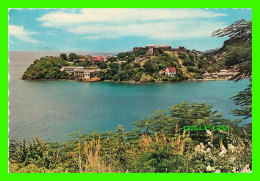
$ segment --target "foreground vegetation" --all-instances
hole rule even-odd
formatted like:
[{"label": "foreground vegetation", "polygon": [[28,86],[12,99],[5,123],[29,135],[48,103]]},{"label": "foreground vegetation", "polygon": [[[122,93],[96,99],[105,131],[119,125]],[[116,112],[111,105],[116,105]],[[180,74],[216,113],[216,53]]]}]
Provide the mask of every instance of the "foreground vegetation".
[{"label": "foreground vegetation", "polygon": [[[79,132],[72,135],[72,140],[62,144],[58,143],[47,143],[37,137],[26,145],[25,140],[13,145],[10,154],[9,164],[10,172],[116,172],[170,172],[179,173],[183,172],[187,173],[202,172],[250,172],[252,168],[252,152],[251,125],[246,125],[238,128],[237,122],[225,119],[218,112],[210,110],[213,107],[202,102],[198,104],[192,103],[184,102],[169,108],[168,112],[162,111],[158,111],[154,114],[143,120],[139,120],[134,123],[136,129],[132,132],[125,132],[123,127],[120,124],[115,131],[111,131],[104,133],[83,134]],[[188,126],[195,125],[228,125],[228,130],[210,130],[188,131],[183,130],[184,125]]]}]

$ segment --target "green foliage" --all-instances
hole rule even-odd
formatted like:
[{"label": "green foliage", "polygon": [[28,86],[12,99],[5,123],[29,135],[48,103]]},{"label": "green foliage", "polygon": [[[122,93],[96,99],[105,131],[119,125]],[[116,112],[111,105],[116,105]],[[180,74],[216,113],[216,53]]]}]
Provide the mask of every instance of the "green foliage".
[{"label": "green foliage", "polygon": [[140,82],[147,83],[151,82],[155,82],[155,81],[152,76],[148,75],[147,75],[144,73],[143,73],[140,79]]},{"label": "green foliage", "polygon": [[159,72],[159,68],[155,63],[154,65],[151,61],[147,61],[147,63],[146,61],[143,67],[146,73],[150,74],[150,75],[156,72]]},{"label": "green foliage", "polygon": [[140,156],[132,165],[134,168],[133,172],[144,173],[173,173],[180,172],[178,171],[183,164],[182,162],[183,156],[178,156],[171,154],[172,149],[168,147],[170,146],[163,146],[158,148],[158,150],[146,152],[142,153]]},{"label": "green foliage", "polygon": [[183,60],[183,65],[186,66],[195,66],[194,58],[193,57],[189,57],[187,54]]},{"label": "green foliage", "polygon": [[134,63],[134,68],[140,68],[141,67],[140,63]]},{"label": "green foliage", "polygon": [[61,59],[66,60],[67,60],[67,54],[63,53],[61,53],[60,56]]},{"label": "green foliage", "polygon": [[108,68],[108,67],[107,63],[103,62],[102,62],[98,64],[98,66],[100,69],[104,69]]},{"label": "green foliage", "polygon": [[76,53],[70,53],[69,55],[69,59],[72,63],[75,59],[79,58],[78,57]]},{"label": "green foliage", "polygon": [[60,68],[63,66],[67,65],[67,63],[65,60],[59,59],[52,59],[45,57],[39,60],[35,60],[33,64],[29,66],[22,76],[22,79],[26,80],[33,79],[68,79],[69,77],[69,76],[66,72],[60,71]]},{"label": "green foliage", "polygon": [[27,146],[26,147],[25,140],[25,139],[22,140],[19,145],[17,151],[13,154],[12,154],[10,159],[11,163],[15,163],[20,164],[25,167],[26,166],[30,164],[34,164],[40,167],[45,167],[43,168],[51,169],[57,167],[61,160],[61,157],[59,152],[54,150],[50,150],[44,141],[43,141],[37,137]]},{"label": "green foliage", "polygon": [[207,72],[211,73],[218,72],[222,69],[225,69],[226,65],[225,67],[225,60],[220,60],[218,61],[207,68]]},{"label": "green foliage", "polygon": [[[152,115],[145,119],[136,121],[134,124],[138,129],[136,130],[139,132],[144,133],[163,132],[167,136],[174,136],[175,132],[173,131],[178,125],[178,132],[181,132],[184,126],[201,125],[201,126],[212,125],[231,125],[231,121],[223,118],[221,114],[216,111],[212,111],[212,106],[208,105],[203,102],[198,104],[194,103],[183,102],[183,103],[170,107],[168,112],[162,111],[157,111]],[[191,131],[191,138],[195,141],[201,142],[205,141],[206,131]],[[215,137],[216,141],[220,139],[219,137]],[[221,134],[216,131],[215,134]]]},{"label": "green foliage", "polygon": [[124,59],[129,62],[132,62],[135,58],[136,57],[142,56],[146,54],[146,51],[144,50],[140,50],[138,51],[134,51],[124,52],[118,53],[117,57],[120,59]]},{"label": "green foliage", "polygon": [[91,62],[89,61],[82,61],[84,62],[79,62],[75,65],[80,66],[82,66],[86,68],[86,67],[90,67],[91,66]]},{"label": "green foliage", "polygon": [[223,47],[219,50],[225,52],[226,50],[226,54],[225,58],[226,62],[226,66],[231,67],[235,66],[238,69],[239,73],[233,77],[236,81],[241,79],[246,76],[251,76],[252,74],[252,21],[246,21],[242,19],[242,20],[237,21],[232,24],[224,29],[220,29],[212,33],[213,36],[223,37],[227,36],[231,38],[225,42]]},{"label": "green foliage", "polygon": [[187,69],[189,72],[192,72],[200,74],[204,74],[205,72],[205,70],[201,69],[199,69],[195,67],[188,66]]},{"label": "green foliage", "polygon": [[234,96],[231,97],[236,105],[241,107],[241,109],[238,109],[232,110],[232,114],[234,114],[236,116],[243,116],[245,120],[246,119],[250,117],[252,117],[252,83],[248,85],[248,87],[244,90],[239,92]]},{"label": "green foliage", "polygon": [[[133,63],[134,57],[141,56],[145,54],[148,55],[145,50],[141,50],[136,52],[122,52],[117,55],[117,60],[123,60],[127,63],[118,64],[117,66],[109,66],[107,71],[101,74],[102,80],[125,81],[138,81],[146,83],[148,82],[169,81],[174,82],[184,80],[189,77],[183,74],[183,70],[185,70],[184,66],[180,63],[178,58],[175,53],[169,52],[162,52],[154,56],[147,60],[143,63]],[[203,78],[202,75],[205,71],[204,69],[205,65],[201,65],[206,61],[203,57],[199,57],[191,52],[187,53],[179,53],[179,58],[183,58],[181,62],[185,62],[184,58],[191,63],[187,63],[186,66],[189,66],[187,72],[195,72],[199,75],[194,75],[198,78]],[[168,67],[175,67],[177,71],[175,77],[167,77],[164,75],[159,75],[159,70],[164,70]],[[199,65],[200,63],[200,70],[195,65],[195,61]],[[112,61],[115,62],[115,60]]]}]

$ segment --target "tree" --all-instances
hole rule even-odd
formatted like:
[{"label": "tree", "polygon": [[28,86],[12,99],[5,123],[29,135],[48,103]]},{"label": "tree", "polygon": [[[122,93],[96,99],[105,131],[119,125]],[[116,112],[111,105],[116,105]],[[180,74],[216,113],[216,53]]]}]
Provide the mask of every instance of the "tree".
[{"label": "tree", "polygon": [[[167,136],[174,136],[176,129],[177,124],[178,133],[181,133],[185,125],[186,126],[192,126],[197,125],[201,126],[222,125],[227,125],[231,124],[230,120],[223,118],[221,114],[216,111],[211,110],[212,106],[204,103],[205,102],[199,103],[193,103],[183,102],[183,103],[175,105],[169,108],[169,112],[163,111],[156,111],[155,114],[151,115],[147,118],[142,120],[139,120],[134,123],[135,126],[139,128],[136,131],[150,134],[154,132],[158,133],[163,132]],[[197,141],[205,141],[206,131],[200,130],[202,131],[191,131],[191,138]]]},{"label": "tree", "polygon": [[[220,29],[212,33],[212,36],[224,37],[227,36],[231,38],[225,42],[224,45],[229,43],[229,49],[227,49],[227,54],[225,57],[227,65],[228,66],[236,66],[238,69],[239,73],[232,78],[236,80],[237,81],[242,79],[246,76],[251,76],[252,74],[252,21],[245,21],[244,19],[237,21],[224,29]],[[223,46],[222,49],[226,49],[226,46]]]},{"label": "tree", "polygon": [[159,71],[159,67],[155,64],[154,64],[150,61],[146,61],[143,67],[146,73],[151,74],[155,73],[153,72],[158,72]]},{"label": "tree", "polygon": [[78,57],[76,53],[70,53],[69,55],[69,59],[71,62],[75,61],[73,60],[78,58]]},{"label": "tree", "polygon": [[63,53],[61,53],[60,56],[60,58],[64,59],[62,60],[67,60],[67,54]]},{"label": "tree", "polygon": [[141,67],[140,63],[134,63],[134,68],[140,68]]},{"label": "tree", "polygon": [[108,60],[110,62],[116,62],[117,60],[117,58],[115,57],[109,57]]},{"label": "tree", "polygon": [[[238,21],[237,21],[230,25],[230,26],[223,29],[220,29],[212,33],[212,36],[222,37],[227,36],[231,38],[225,42],[222,48],[227,51],[226,56],[224,57],[226,61],[226,65],[229,67],[235,66],[238,70],[238,74],[232,77],[236,81],[240,80],[247,76],[252,76],[252,21],[246,21],[243,19]],[[233,114],[237,116],[244,116],[245,119],[252,116],[252,83],[245,90],[240,92],[236,95],[232,97],[236,105],[241,106],[242,109],[237,109],[232,111]]]},{"label": "tree", "polygon": [[85,61],[77,63],[78,66],[83,66],[85,68],[91,65],[90,61]]},{"label": "tree", "polygon": [[236,95],[231,97],[236,105],[241,107],[241,109],[238,109],[232,110],[232,114],[236,116],[243,116],[245,120],[246,119],[250,117],[252,117],[252,84],[253,83],[249,84],[247,88],[242,91],[241,91]]},{"label": "tree", "polygon": [[102,62],[98,64],[98,66],[100,69],[104,69],[108,68],[108,65],[104,62]]}]

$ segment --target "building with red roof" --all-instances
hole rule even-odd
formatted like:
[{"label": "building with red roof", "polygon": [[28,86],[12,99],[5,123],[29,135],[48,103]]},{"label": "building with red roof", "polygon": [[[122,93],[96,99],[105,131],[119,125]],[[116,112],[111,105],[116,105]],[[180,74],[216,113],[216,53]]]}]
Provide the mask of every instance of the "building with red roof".
[{"label": "building with red roof", "polygon": [[166,76],[173,77],[176,75],[176,71],[175,67],[168,67],[167,69],[166,67],[165,74]]},{"label": "building with red roof", "polygon": [[104,58],[102,57],[94,57],[92,60],[92,65],[96,65],[102,62],[104,62]]}]

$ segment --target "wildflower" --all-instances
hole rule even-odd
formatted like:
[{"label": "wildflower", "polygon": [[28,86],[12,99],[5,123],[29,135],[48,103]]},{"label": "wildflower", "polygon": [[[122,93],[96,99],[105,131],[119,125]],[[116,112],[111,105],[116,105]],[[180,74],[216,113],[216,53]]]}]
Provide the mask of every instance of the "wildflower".
[{"label": "wildflower", "polygon": [[205,147],[203,143],[201,143],[195,147],[195,152],[202,153],[206,152],[205,151]]},{"label": "wildflower", "polygon": [[213,171],[214,171],[214,168],[209,165],[206,167],[206,171],[210,171],[208,172]]},{"label": "wildflower", "polygon": [[210,146],[212,146],[214,145],[210,142],[208,142],[209,147]]},{"label": "wildflower", "polygon": [[221,173],[221,170],[217,169],[219,170],[215,170],[215,173]]},{"label": "wildflower", "polygon": [[239,172],[242,173],[251,173],[252,171],[251,169],[250,171],[249,164],[245,164],[247,165]]},{"label": "wildflower", "polygon": [[205,152],[208,153],[210,153],[211,149],[209,148],[207,148]]},{"label": "wildflower", "polygon": [[229,150],[233,153],[236,149],[236,147],[231,144],[228,144],[228,150]]},{"label": "wildflower", "polygon": [[233,163],[234,162],[236,158],[233,156],[229,159],[230,163]]},{"label": "wildflower", "polygon": [[207,136],[212,136],[213,135],[211,131],[207,130],[206,129]]}]

